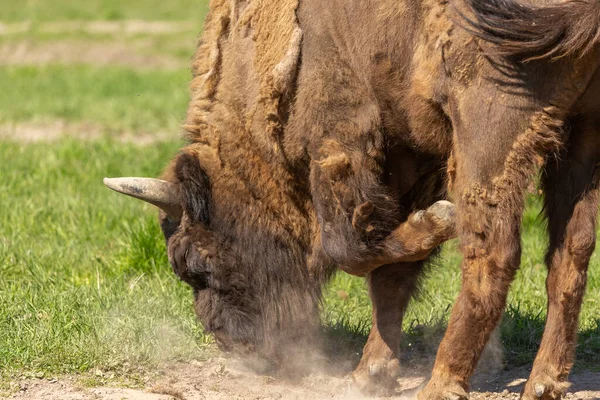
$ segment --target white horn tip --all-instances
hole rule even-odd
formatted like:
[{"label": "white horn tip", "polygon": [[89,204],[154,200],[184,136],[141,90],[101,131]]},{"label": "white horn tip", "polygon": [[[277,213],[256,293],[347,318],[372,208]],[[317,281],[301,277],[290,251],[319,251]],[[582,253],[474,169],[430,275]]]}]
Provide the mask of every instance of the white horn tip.
[{"label": "white horn tip", "polygon": [[122,185],[120,185],[124,182],[122,178],[109,178],[105,177],[103,180],[104,185],[113,190],[118,192],[123,193]]},{"label": "white horn tip", "polygon": [[159,181],[149,178],[135,178],[129,177],[109,178],[105,177],[103,180],[104,185],[111,189],[121,193],[127,194],[135,197],[138,195],[142,195],[147,188],[148,182],[155,181]]},{"label": "white horn tip", "polygon": [[178,218],[182,215],[181,205],[179,203],[176,185],[167,181],[151,178],[129,177],[109,178],[105,177],[102,182],[109,188],[117,192],[145,201],[162,209],[169,215]]}]

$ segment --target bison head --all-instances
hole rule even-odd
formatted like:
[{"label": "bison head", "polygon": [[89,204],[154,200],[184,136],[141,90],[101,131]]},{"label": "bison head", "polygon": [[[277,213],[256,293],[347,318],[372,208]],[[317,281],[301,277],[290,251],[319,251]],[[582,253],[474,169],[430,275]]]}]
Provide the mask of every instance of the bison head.
[{"label": "bison head", "polygon": [[160,208],[159,221],[166,239],[169,259],[175,273],[193,289],[196,313],[207,331],[212,333],[221,348],[257,352],[273,360],[280,360],[282,354],[287,354],[291,343],[305,343],[318,325],[318,305],[323,274],[312,270],[307,264],[313,258],[311,244],[311,215],[300,205],[302,201],[292,199],[282,191],[275,194],[268,186],[274,184],[259,177],[252,183],[254,190],[240,177],[227,171],[214,169],[214,163],[206,162],[210,167],[203,168],[203,159],[197,153],[184,151],[175,158],[162,180],[143,178],[121,178],[105,179],[105,185],[117,191],[150,202]]}]

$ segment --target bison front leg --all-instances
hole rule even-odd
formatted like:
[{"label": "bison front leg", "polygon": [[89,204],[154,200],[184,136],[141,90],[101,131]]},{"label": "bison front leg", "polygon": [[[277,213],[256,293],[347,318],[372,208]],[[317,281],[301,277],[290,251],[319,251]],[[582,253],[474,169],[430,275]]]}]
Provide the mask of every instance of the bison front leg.
[{"label": "bison front leg", "polygon": [[[452,115],[456,141],[454,145],[455,171],[449,178],[457,201],[457,225],[463,257],[462,266],[462,287],[451,314],[447,330],[439,347],[430,382],[418,396],[420,400],[466,399],[470,378],[485,346],[503,313],[509,287],[519,266],[521,253],[520,228],[524,202],[524,190],[544,157],[560,148],[561,113],[552,106],[534,114],[526,109],[507,108],[503,102],[490,102],[485,110],[477,111],[482,100],[478,93],[493,93],[475,86],[463,92],[457,102],[461,105],[452,107],[457,113],[463,110],[466,115]],[[516,99],[507,99],[506,104],[512,104]],[[495,121],[504,121],[501,125]]]},{"label": "bison front leg", "polygon": [[543,182],[550,243],[546,258],[548,269],[547,285],[548,303],[548,315],[542,341],[529,379],[524,389],[522,398],[528,400],[541,399],[546,400],[562,398],[568,386],[567,378],[575,358],[575,348],[577,340],[578,319],[586,285],[588,265],[595,246],[596,238],[596,221],[600,199],[598,161],[600,161],[600,145],[596,129],[585,129],[581,121],[572,131],[568,151],[557,160],[550,161],[546,167]]},{"label": "bison front leg", "polygon": [[411,297],[416,288],[419,277],[423,269],[424,262],[404,263],[384,266],[373,271],[368,278],[370,295],[373,306],[373,325],[360,362],[352,375],[353,382],[357,389],[366,394],[387,394],[395,389],[400,371],[399,352],[402,322],[405,311]]},{"label": "bison front leg", "polygon": [[518,206],[511,210],[509,215],[500,211],[490,195],[492,190],[490,186],[482,186],[472,183],[457,206],[463,260],[461,268],[462,272],[462,288],[453,308],[447,330],[438,351],[431,379],[424,390],[417,396],[419,400],[467,399],[468,383],[482,352],[494,329],[502,316],[509,288],[519,264],[520,254],[519,221],[521,213]]},{"label": "bison front leg", "polygon": [[[351,155],[346,151],[336,151],[337,144],[324,149],[329,155],[314,164],[312,171],[311,182],[313,189],[313,198],[318,213],[321,230],[321,244],[326,254],[341,269],[353,275],[364,276],[383,265],[423,260],[443,242],[455,236],[455,218],[454,205],[447,201],[438,201],[427,209],[415,212],[402,223],[398,221],[398,200],[387,194],[387,190],[379,181],[381,163],[370,157],[369,146],[363,147],[358,144]],[[367,137],[372,139],[375,134],[367,133]]]},{"label": "bison front leg", "polygon": [[383,264],[424,260],[436,248],[445,241],[455,237],[455,206],[451,202],[442,200],[435,203],[425,210],[421,210],[411,215],[407,221],[403,223],[390,234],[384,241],[381,259],[377,261]]}]

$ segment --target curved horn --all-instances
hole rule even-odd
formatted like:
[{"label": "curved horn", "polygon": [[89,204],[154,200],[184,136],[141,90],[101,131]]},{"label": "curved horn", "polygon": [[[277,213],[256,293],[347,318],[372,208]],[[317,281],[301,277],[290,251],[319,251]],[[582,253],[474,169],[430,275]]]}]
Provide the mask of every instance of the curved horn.
[{"label": "curved horn", "polygon": [[178,194],[178,187],[173,183],[157,179],[149,178],[126,177],[120,178],[104,178],[103,182],[109,188],[120,193],[139,199],[154,205],[165,211],[169,217],[180,219],[183,213]]}]

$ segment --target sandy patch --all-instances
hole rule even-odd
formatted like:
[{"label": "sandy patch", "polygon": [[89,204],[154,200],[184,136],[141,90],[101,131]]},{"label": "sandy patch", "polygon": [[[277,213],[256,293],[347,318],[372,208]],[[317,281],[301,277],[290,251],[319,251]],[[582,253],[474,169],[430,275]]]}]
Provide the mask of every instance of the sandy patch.
[{"label": "sandy patch", "polygon": [[124,21],[67,21],[36,23],[27,22],[5,23],[0,23],[0,35],[8,35],[13,34],[26,33],[34,29],[39,32],[55,34],[81,32],[92,34],[125,34],[132,35],[137,34],[156,35],[160,35],[194,31],[199,30],[199,26],[191,21],[154,21],[126,20]]},{"label": "sandy patch", "polygon": [[[351,400],[365,398],[352,390],[346,375],[314,374],[295,382],[285,381],[271,377],[257,375],[244,369],[238,361],[216,357],[208,361],[172,364],[162,369],[158,377],[150,379],[144,389],[130,389],[103,387],[95,388],[83,388],[77,385],[76,376],[59,380],[25,380],[15,383],[17,390],[9,399],[34,400],[89,400],[93,399],[118,400],[124,399],[135,400],[160,400],[175,399],[179,400],[272,399],[328,399]],[[526,367],[492,374],[481,374],[473,381],[471,399],[477,400],[490,399],[501,400],[517,399],[528,372]],[[600,399],[600,372],[585,371],[574,374],[571,378],[573,385],[566,399],[576,399],[587,400]],[[414,371],[406,371],[410,375],[399,379],[399,387],[395,395],[386,399],[412,399],[427,378],[424,374]]]},{"label": "sandy patch", "polygon": [[188,67],[189,62],[178,58],[162,54],[152,54],[152,43],[142,43],[138,46],[117,42],[106,43],[82,40],[68,40],[36,42],[32,40],[20,40],[7,42],[0,44],[0,65],[38,65],[57,64],[61,65],[86,64],[100,67],[113,66],[121,66],[139,69],[151,69],[174,70]]},{"label": "sandy patch", "polygon": [[6,140],[26,143],[53,142],[65,137],[70,137],[83,140],[97,140],[104,137],[109,137],[123,143],[133,143],[141,145],[149,145],[157,142],[180,139],[181,135],[177,130],[173,132],[148,132],[114,131],[108,130],[96,124],[84,122],[68,122],[60,120],[35,123],[35,122],[0,124],[0,140]]},{"label": "sandy patch", "polygon": [[32,22],[2,23],[0,21],[0,36],[23,33],[29,32],[32,28]]},{"label": "sandy patch", "polygon": [[[494,399],[519,399],[519,394],[523,388],[531,368],[524,367],[500,372],[496,374],[486,375],[481,376],[473,381],[471,399],[475,400]],[[570,379],[571,385],[569,392],[566,397],[567,399],[590,400],[600,400],[600,372],[584,371],[580,371],[571,375]]]}]

